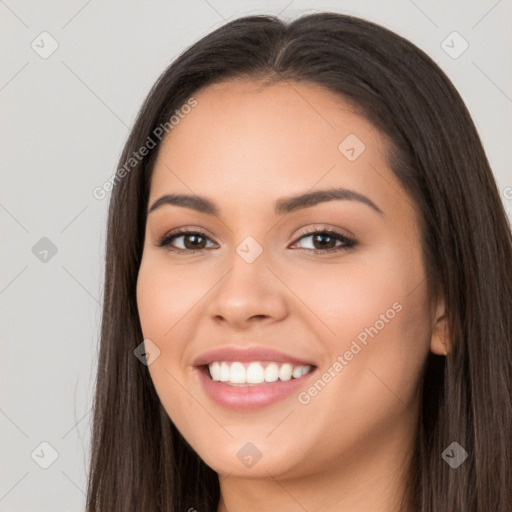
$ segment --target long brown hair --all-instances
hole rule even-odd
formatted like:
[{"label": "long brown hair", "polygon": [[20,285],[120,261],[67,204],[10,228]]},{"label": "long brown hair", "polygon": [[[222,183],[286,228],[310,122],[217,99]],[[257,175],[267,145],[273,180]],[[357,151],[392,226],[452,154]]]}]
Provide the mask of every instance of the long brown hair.
[{"label": "long brown hair", "polygon": [[[87,510],[100,512],[217,510],[219,495],[218,475],[200,459],[176,429],[160,403],[147,368],[133,353],[143,339],[136,303],[136,282],[142,255],[151,172],[160,144],[158,126],[169,126],[169,119],[201,88],[222,80],[238,77],[265,79],[269,84],[284,79],[316,83],[337,94],[382,131],[389,141],[388,164],[420,211],[424,258],[428,267],[428,288],[443,295],[449,318],[451,352],[445,357],[429,354],[424,367],[416,447],[403,500],[413,512],[511,512],[512,506],[511,450],[512,444],[512,237],[506,214],[477,130],[458,92],[444,73],[421,49],[389,30],[365,20],[336,13],[316,13],[286,23],[276,17],[262,15],[239,18],[210,33],[179,56],[159,77],[141,108],[123,151],[110,200],[108,219],[103,316],[94,408]],[[458,442],[469,455],[456,470],[443,461],[442,452],[453,442]],[[150,138],[157,145],[144,156],[130,160]]]}]

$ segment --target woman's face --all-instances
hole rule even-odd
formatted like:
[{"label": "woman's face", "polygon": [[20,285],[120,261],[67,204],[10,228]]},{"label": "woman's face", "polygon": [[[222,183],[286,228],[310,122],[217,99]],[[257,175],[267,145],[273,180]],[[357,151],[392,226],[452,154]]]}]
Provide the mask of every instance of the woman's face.
[{"label": "woman's face", "polygon": [[[146,348],[154,358],[148,369],[162,404],[177,428],[202,459],[219,474],[241,477],[300,477],[324,472],[339,473],[371,464],[400,467],[401,457],[410,452],[417,418],[420,372],[429,351],[443,352],[434,330],[442,308],[430,308],[417,214],[414,206],[385,162],[386,144],[375,127],[351,111],[339,97],[313,84],[292,82],[263,87],[253,82],[232,81],[207,87],[194,95],[197,105],[175,125],[161,145],[152,178],[148,210],[164,195],[187,195],[193,198],[180,204],[163,201],[148,214],[143,255],[137,285],[137,301]],[[216,381],[195,365],[199,362],[221,362],[214,370]],[[186,229],[196,234],[178,234],[164,246],[158,246],[164,235]],[[262,348],[263,353],[238,355],[235,349]],[[242,382],[248,373],[255,384],[265,376],[270,382],[248,385]],[[199,208],[198,196],[207,199],[214,208]],[[310,365],[313,371],[297,370],[290,380],[290,370]],[[314,195],[308,200],[294,200],[305,193]],[[229,349],[221,354],[209,355],[213,349]],[[338,193],[314,194],[338,188]]]}]

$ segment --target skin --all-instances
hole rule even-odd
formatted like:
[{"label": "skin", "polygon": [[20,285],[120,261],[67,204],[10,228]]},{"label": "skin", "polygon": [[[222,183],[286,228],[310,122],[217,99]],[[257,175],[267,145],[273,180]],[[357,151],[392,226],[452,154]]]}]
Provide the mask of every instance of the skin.
[{"label": "skin", "polygon": [[[154,169],[148,205],[167,193],[199,194],[217,203],[221,213],[219,218],[175,205],[165,205],[148,215],[142,261],[137,282],[137,301],[144,338],[153,341],[161,353],[148,368],[162,404],[177,428],[202,459],[219,474],[221,496],[218,512],[275,510],[290,511],[396,512],[407,475],[406,464],[412,454],[419,407],[420,374],[429,351],[440,355],[446,352],[444,300],[429,297],[416,208],[386,163],[386,141],[373,125],[351,111],[342,98],[312,83],[283,82],[267,87],[249,80],[233,80],[206,87],[194,95],[198,103],[163,140]],[[207,397],[192,366],[193,358],[220,345],[270,346],[315,362],[321,377],[366,327],[371,326],[397,302],[402,308],[352,359],[306,404],[300,403],[296,394],[257,411],[241,412],[221,407]],[[332,186],[349,188],[371,199],[383,214],[356,200],[332,200],[282,216],[273,212],[276,199]],[[358,242],[352,250],[316,255],[311,249],[323,249],[312,236],[299,238],[314,228],[333,229]],[[156,245],[168,231],[184,227],[204,231],[207,239],[177,237],[172,243],[175,248],[208,247],[191,254],[179,254]],[[349,161],[337,147],[350,134],[355,134],[367,147],[355,161]],[[253,263],[247,263],[235,250],[246,236],[254,237],[264,251]],[[249,441],[263,454],[252,468],[241,463],[236,453]],[[341,246],[342,242],[328,239],[328,247]]]}]

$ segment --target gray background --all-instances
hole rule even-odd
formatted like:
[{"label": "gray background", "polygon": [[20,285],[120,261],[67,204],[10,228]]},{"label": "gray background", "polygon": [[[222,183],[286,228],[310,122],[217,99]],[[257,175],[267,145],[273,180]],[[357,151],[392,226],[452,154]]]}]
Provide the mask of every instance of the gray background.
[{"label": "gray background", "polygon": [[[0,220],[2,228],[0,291],[2,355],[0,409],[1,448],[0,511],[75,511],[84,509],[92,398],[100,321],[107,198],[97,201],[91,193],[116,171],[118,158],[138,108],[160,72],[186,47],[229,20],[251,13],[273,13],[289,19],[317,10],[331,10],[361,16],[392,29],[425,50],[452,79],[469,108],[482,139],[508,213],[512,217],[511,135],[512,131],[512,71],[511,0],[470,1],[383,0],[367,1],[261,1],[195,0],[186,2],[77,0],[36,2],[0,0],[0,48],[1,159]],[[53,39],[59,46],[49,57],[43,53],[50,52]],[[464,43],[454,30],[470,45],[457,59]],[[39,36],[45,30],[51,36]]]}]

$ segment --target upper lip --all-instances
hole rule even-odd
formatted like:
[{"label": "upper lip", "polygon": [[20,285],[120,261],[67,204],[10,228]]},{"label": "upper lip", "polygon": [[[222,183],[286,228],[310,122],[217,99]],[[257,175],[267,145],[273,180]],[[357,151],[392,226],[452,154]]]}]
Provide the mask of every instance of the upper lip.
[{"label": "upper lip", "polygon": [[241,347],[232,345],[213,349],[203,353],[193,360],[193,366],[203,366],[216,361],[237,361],[241,362],[260,361],[270,361],[286,363],[291,363],[297,365],[308,365],[315,366],[313,363],[305,360],[268,347],[262,346]]}]

